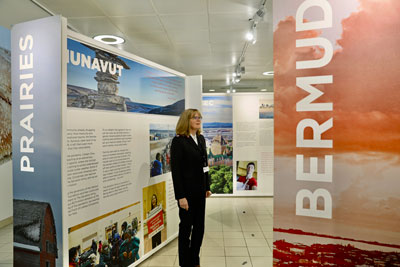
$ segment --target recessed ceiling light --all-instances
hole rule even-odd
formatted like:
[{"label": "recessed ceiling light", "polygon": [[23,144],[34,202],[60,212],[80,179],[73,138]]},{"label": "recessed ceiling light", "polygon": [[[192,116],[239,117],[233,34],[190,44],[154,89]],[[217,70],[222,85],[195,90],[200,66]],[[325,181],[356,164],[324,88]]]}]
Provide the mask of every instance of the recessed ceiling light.
[{"label": "recessed ceiling light", "polygon": [[215,92],[215,89],[209,89],[210,92]]},{"label": "recessed ceiling light", "polygon": [[268,90],[266,89],[261,89],[260,91],[264,92]]},{"label": "recessed ceiling light", "polygon": [[274,72],[273,71],[270,71],[266,72],[261,73],[266,76],[270,75],[274,75]]},{"label": "recessed ceiling light", "polygon": [[106,44],[120,44],[125,42],[126,41],[122,38],[117,36],[111,35],[98,35],[92,38]]}]

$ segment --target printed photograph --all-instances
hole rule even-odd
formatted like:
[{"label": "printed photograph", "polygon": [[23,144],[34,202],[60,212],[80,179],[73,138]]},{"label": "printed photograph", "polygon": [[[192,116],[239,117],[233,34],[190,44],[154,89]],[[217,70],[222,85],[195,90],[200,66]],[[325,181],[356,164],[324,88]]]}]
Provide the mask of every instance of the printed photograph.
[{"label": "printed photograph", "polygon": [[216,194],[233,194],[233,131],[232,127],[233,123],[232,112],[232,96],[203,96],[202,103],[203,126],[203,130],[202,134],[205,136],[208,158],[208,162],[210,169],[209,173],[211,180],[211,191]]},{"label": "printed photograph", "polygon": [[274,115],[273,113],[274,109],[274,100],[272,99],[259,99],[259,119],[273,119]]},{"label": "printed photograph", "polygon": [[169,124],[150,124],[150,137],[149,135],[150,143],[150,177],[152,177],[171,172],[170,161],[170,149],[172,140],[175,135],[175,125]]},{"label": "printed photograph", "polygon": [[11,130],[12,126],[11,121],[11,65],[10,32],[7,28],[0,27],[0,95],[0,161],[0,166],[7,161],[11,160],[12,148],[12,139]]},{"label": "printed photograph", "polygon": [[160,183],[152,185],[148,187],[143,188],[143,207],[144,229],[144,253],[147,253],[158,246],[167,239],[166,202],[166,185],[165,181]]},{"label": "printed photograph", "polygon": [[[400,144],[399,140],[400,110],[400,91],[393,85],[400,84],[400,56],[398,49],[400,42],[398,31],[400,18],[395,10],[399,10],[400,2],[396,0],[376,1],[364,0],[330,1],[327,7],[332,9],[332,27],[314,30],[296,31],[296,13],[303,0],[274,0],[274,106],[275,140],[274,234],[274,266],[305,266],[309,265],[354,266],[398,266],[400,261],[400,178]],[[333,147],[328,149],[306,149],[296,147],[296,127],[299,121],[310,118],[322,123],[333,117],[333,126],[322,135],[323,140],[333,140]],[[296,77],[303,77],[305,73],[309,76],[333,75],[333,83],[312,85],[323,93],[314,103],[333,103],[333,111],[315,112],[296,112],[296,104],[307,96],[307,92],[296,86]],[[325,155],[332,155],[332,182],[321,183],[296,181],[296,156],[303,153],[305,173],[310,171],[310,157],[318,157],[318,172],[324,173]],[[333,52],[330,62],[322,68],[297,70],[295,62],[319,60],[324,54],[324,49],[316,45],[296,49],[296,40],[323,37],[332,44]],[[313,203],[307,197],[296,206],[296,196],[301,189],[314,192],[319,188],[326,190],[331,198],[332,204],[320,197]],[[319,218],[295,215],[298,208],[310,209],[312,203],[318,211],[331,210],[331,218]],[[305,11],[304,21],[318,21],[324,16],[320,7],[312,7]],[[313,133],[305,131],[305,138],[311,139]]]},{"label": "printed photograph", "polygon": [[144,113],[148,114],[171,115],[179,116],[185,107],[185,82],[184,78],[139,63],[68,38],[67,97],[67,106],[71,107],[87,109],[96,109],[112,111]]},{"label": "printed photograph", "polygon": [[69,261],[70,265],[79,267],[84,266],[106,266],[123,267],[128,266],[140,259],[140,247],[142,243],[140,239],[141,234],[140,203],[135,203],[100,216],[72,227],[68,229],[69,245]]},{"label": "printed photograph", "polygon": [[257,161],[237,161],[236,164],[237,167],[236,172],[237,177],[236,180],[236,190],[257,190],[258,183],[257,180]]}]

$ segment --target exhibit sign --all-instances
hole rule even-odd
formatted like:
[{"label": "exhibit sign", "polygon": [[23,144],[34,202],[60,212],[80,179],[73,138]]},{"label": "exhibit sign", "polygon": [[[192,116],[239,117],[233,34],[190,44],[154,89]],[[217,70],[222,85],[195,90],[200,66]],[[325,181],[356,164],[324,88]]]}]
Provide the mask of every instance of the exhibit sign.
[{"label": "exhibit sign", "polygon": [[334,265],[339,266],[398,266],[400,262],[400,177],[400,92],[398,88],[400,81],[400,55],[399,50],[400,2],[396,0],[379,1],[365,0],[328,1],[324,0],[274,0],[274,89],[275,97],[274,116],[275,122],[274,243],[274,266]]},{"label": "exhibit sign", "polygon": [[185,108],[185,80],[184,78],[162,70],[148,66],[143,64],[99,48],[93,45],[83,43],[69,38],[68,41],[68,54],[67,58],[68,68],[68,94],[67,103],[68,107],[72,107],[88,109],[111,110],[123,112],[129,112],[164,115],[180,115]]},{"label": "exhibit sign", "polygon": [[60,16],[55,16],[15,25],[12,29],[11,41],[12,53],[11,59],[12,75],[12,108],[13,178],[14,218],[14,266],[63,266],[62,205],[61,197],[62,193],[61,182],[61,65],[61,31],[62,20]]},{"label": "exhibit sign", "polygon": [[0,227],[6,224],[8,219],[11,224],[12,212],[12,165],[11,161],[12,149],[12,139],[11,130],[12,126],[11,119],[11,105],[12,107],[11,94],[11,34],[9,30],[0,26],[0,185],[1,183],[0,192]]}]

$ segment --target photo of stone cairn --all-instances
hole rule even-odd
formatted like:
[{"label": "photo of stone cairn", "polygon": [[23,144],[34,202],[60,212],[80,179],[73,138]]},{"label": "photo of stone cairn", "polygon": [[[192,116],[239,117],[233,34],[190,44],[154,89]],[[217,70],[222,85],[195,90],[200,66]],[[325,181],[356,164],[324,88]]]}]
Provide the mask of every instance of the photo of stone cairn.
[{"label": "photo of stone cairn", "polygon": [[[122,111],[127,112],[126,102],[126,98],[118,95],[119,90],[117,85],[119,84],[118,77],[118,72],[112,74],[108,71],[106,72],[97,71],[96,75],[94,78],[97,82],[97,90],[82,90],[83,88],[68,86],[68,95],[70,95],[70,91],[74,91],[74,94],[78,95],[70,106],[74,107],[94,109],[111,110]],[[87,45],[84,45],[95,52],[95,56],[99,61],[103,59],[103,62],[110,62],[107,64],[117,64],[123,66],[124,69],[130,69],[130,67],[121,59],[118,56]]]}]

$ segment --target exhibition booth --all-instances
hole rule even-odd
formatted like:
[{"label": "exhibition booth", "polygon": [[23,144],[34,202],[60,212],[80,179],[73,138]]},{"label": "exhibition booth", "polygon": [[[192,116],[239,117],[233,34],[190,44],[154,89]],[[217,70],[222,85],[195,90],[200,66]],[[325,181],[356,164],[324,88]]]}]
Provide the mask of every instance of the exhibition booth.
[{"label": "exhibition booth", "polygon": [[[52,266],[65,266],[78,254],[83,262],[101,246],[119,247],[122,252],[126,246],[132,246],[131,253],[118,255],[123,264],[138,264],[177,237],[179,220],[177,203],[175,199],[170,168],[170,147],[180,113],[186,108],[197,108],[203,113],[203,133],[206,140],[213,196],[273,196],[273,97],[272,93],[227,95],[202,95],[202,76],[189,76],[99,42],[67,29],[66,19],[55,16],[15,25],[11,32],[11,56],[6,67],[12,69],[12,95],[12,113],[9,105],[8,115],[12,115],[13,194],[14,250],[14,266],[23,266],[36,263]],[[11,162],[8,157],[8,163],[1,166],[10,172]],[[117,245],[115,239],[124,242]]]},{"label": "exhibition booth", "polygon": [[381,1],[353,0],[346,3],[310,0],[274,0],[274,93],[202,94],[202,76],[189,76],[84,36],[68,29],[66,19],[56,16],[15,25],[12,30],[0,29],[0,138],[1,209],[0,226],[14,222],[14,266],[68,266],[69,260],[80,254],[89,261],[99,246],[116,245],[115,240],[121,240],[129,253],[118,255],[125,265],[136,266],[177,237],[179,220],[170,168],[170,147],[180,113],[186,108],[198,108],[204,118],[202,132],[206,140],[212,197],[274,197],[273,266],[331,265],[336,266],[400,266],[400,182],[400,141],[399,40],[397,30],[400,25],[399,3],[394,0]]}]

